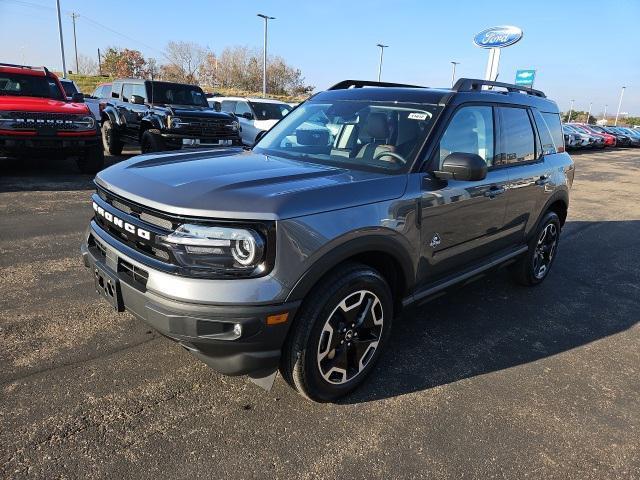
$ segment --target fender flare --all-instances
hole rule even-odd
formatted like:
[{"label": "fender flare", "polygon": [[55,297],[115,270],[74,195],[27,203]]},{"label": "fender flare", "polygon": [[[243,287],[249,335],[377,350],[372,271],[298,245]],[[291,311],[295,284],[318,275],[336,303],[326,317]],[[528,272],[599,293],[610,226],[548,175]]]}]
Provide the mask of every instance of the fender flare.
[{"label": "fender flare", "polygon": [[103,122],[105,115],[111,123],[117,128],[121,127],[122,123],[119,116],[117,110],[113,107],[108,105],[101,111],[101,120]]},{"label": "fender flare", "polygon": [[565,187],[554,192],[551,197],[547,200],[542,208],[533,228],[531,228],[527,237],[528,242],[537,230],[539,226],[539,224],[543,218],[545,213],[548,211],[550,206],[558,201],[562,201],[565,205],[568,211],[569,203],[569,190]]},{"label": "fender flare", "polygon": [[407,247],[399,240],[388,235],[367,234],[336,245],[325,247],[326,252],[310,266],[298,280],[287,297],[286,302],[303,300],[320,279],[344,261],[359,254],[381,252],[390,255],[400,266],[402,272],[398,272],[404,280],[407,291],[411,290],[415,281],[415,274],[414,263]]}]

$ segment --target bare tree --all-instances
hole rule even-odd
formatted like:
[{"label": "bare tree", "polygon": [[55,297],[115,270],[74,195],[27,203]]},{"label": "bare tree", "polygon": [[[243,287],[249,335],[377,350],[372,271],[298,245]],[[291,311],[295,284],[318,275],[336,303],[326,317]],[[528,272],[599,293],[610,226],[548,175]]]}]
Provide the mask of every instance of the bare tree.
[{"label": "bare tree", "polygon": [[78,73],[82,75],[96,75],[98,71],[97,61],[91,57],[83,54],[78,54]]},{"label": "bare tree", "polygon": [[198,79],[198,73],[208,54],[208,50],[193,42],[173,42],[169,42],[165,50],[165,54],[169,62],[165,66],[168,71],[172,72],[173,80],[189,83],[196,83]]}]

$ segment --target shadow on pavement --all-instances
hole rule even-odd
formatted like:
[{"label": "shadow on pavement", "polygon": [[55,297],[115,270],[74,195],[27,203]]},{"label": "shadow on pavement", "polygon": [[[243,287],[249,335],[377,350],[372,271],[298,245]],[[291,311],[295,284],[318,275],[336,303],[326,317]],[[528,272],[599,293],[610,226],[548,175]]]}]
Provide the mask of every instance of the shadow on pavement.
[{"label": "shadow on pavement", "polygon": [[640,320],[640,302],[638,292],[640,281],[640,220],[607,222],[568,222],[565,226],[557,260],[549,276],[542,285],[532,288],[517,286],[511,281],[507,270],[500,270],[434,301],[405,312],[394,324],[389,343],[377,366],[363,386],[342,402],[357,403],[398,396],[525,364],[570,350],[629,329]]}]

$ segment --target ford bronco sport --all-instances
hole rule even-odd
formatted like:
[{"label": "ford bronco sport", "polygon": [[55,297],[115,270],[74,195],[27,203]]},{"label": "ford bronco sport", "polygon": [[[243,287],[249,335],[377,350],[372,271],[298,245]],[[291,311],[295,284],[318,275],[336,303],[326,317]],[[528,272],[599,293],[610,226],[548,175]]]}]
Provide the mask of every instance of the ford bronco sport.
[{"label": "ford bronco sport", "polygon": [[426,301],[457,283],[466,281],[507,263],[518,283],[536,286],[547,277],[557,254],[560,232],[566,218],[574,166],[564,147],[558,107],[540,91],[494,82],[461,78],[452,89],[436,89],[378,82],[345,81],[311,97],[276,124],[250,152],[236,149],[140,156],[112,166],[95,177],[97,190],[92,198],[94,214],[81,250],[99,291],[118,311],[129,311],[221,373],[232,375],[246,374],[268,389],[278,370],[298,392],[316,401],[331,401],[353,390],[369,374],[387,341],[393,319],[409,304]]},{"label": "ford bronco sport", "polygon": [[101,102],[101,114],[104,149],[113,155],[120,155],[125,143],[139,144],[143,153],[180,149],[184,146],[192,147],[208,145],[240,145],[239,124],[235,115],[216,111],[209,107],[204,93],[199,86],[178,83],[135,79],[120,79],[113,82],[110,93],[111,97]]},{"label": "ford bronco sport", "polygon": [[43,67],[35,67],[7,64],[0,64],[0,155],[20,157],[31,156],[62,157],[76,157],[79,169],[84,173],[94,174],[104,166],[104,158],[97,123],[82,99],[82,94],[77,94],[68,100],[58,77]]}]

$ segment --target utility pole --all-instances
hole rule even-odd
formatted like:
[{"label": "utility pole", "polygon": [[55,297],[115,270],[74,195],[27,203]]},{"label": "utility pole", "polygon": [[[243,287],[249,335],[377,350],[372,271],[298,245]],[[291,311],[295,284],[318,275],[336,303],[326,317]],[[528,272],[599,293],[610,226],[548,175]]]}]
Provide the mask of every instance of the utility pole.
[{"label": "utility pole", "polygon": [[257,16],[264,19],[264,36],[263,59],[263,97],[266,97],[267,85],[267,54],[268,32],[268,21],[276,18],[274,17],[268,16],[264,14],[257,14]]},{"label": "utility pole", "polygon": [[381,48],[380,49],[380,56],[379,63],[378,78],[378,82],[382,81],[381,80],[381,75],[383,60],[383,53],[385,48],[388,48],[388,45],[385,45],[380,43],[376,45]]},{"label": "utility pole", "polygon": [[100,77],[102,75],[101,66],[101,55],[100,48],[97,49],[98,57],[98,67]]},{"label": "utility pole", "polygon": [[59,31],[60,44],[62,61],[63,73],[63,78],[65,78],[67,74],[64,48],[62,28],[60,8],[60,0],[56,0],[57,6],[57,15]]},{"label": "utility pole", "polygon": [[80,16],[74,12],[72,12],[71,15],[73,26],[74,45],[75,51],[76,73],[77,74],[79,74],[79,70],[78,53],[77,49],[76,30],[76,19]]},{"label": "utility pole", "polygon": [[569,113],[567,121],[567,123],[570,123],[573,107],[574,103],[574,101],[572,98],[571,103]]},{"label": "utility pole", "polygon": [[587,125],[590,123],[590,115],[592,107],[592,102],[589,103],[589,108],[586,121]]},{"label": "utility pole", "polygon": [[617,111],[615,119],[614,126],[617,126],[618,118],[620,113],[621,105],[625,89],[626,89],[626,86],[623,86],[621,90]]},{"label": "utility pole", "polygon": [[451,61],[450,63],[452,64],[452,80],[451,82],[452,88],[455,82],[456,65],[460,64],[460,62]]}]

